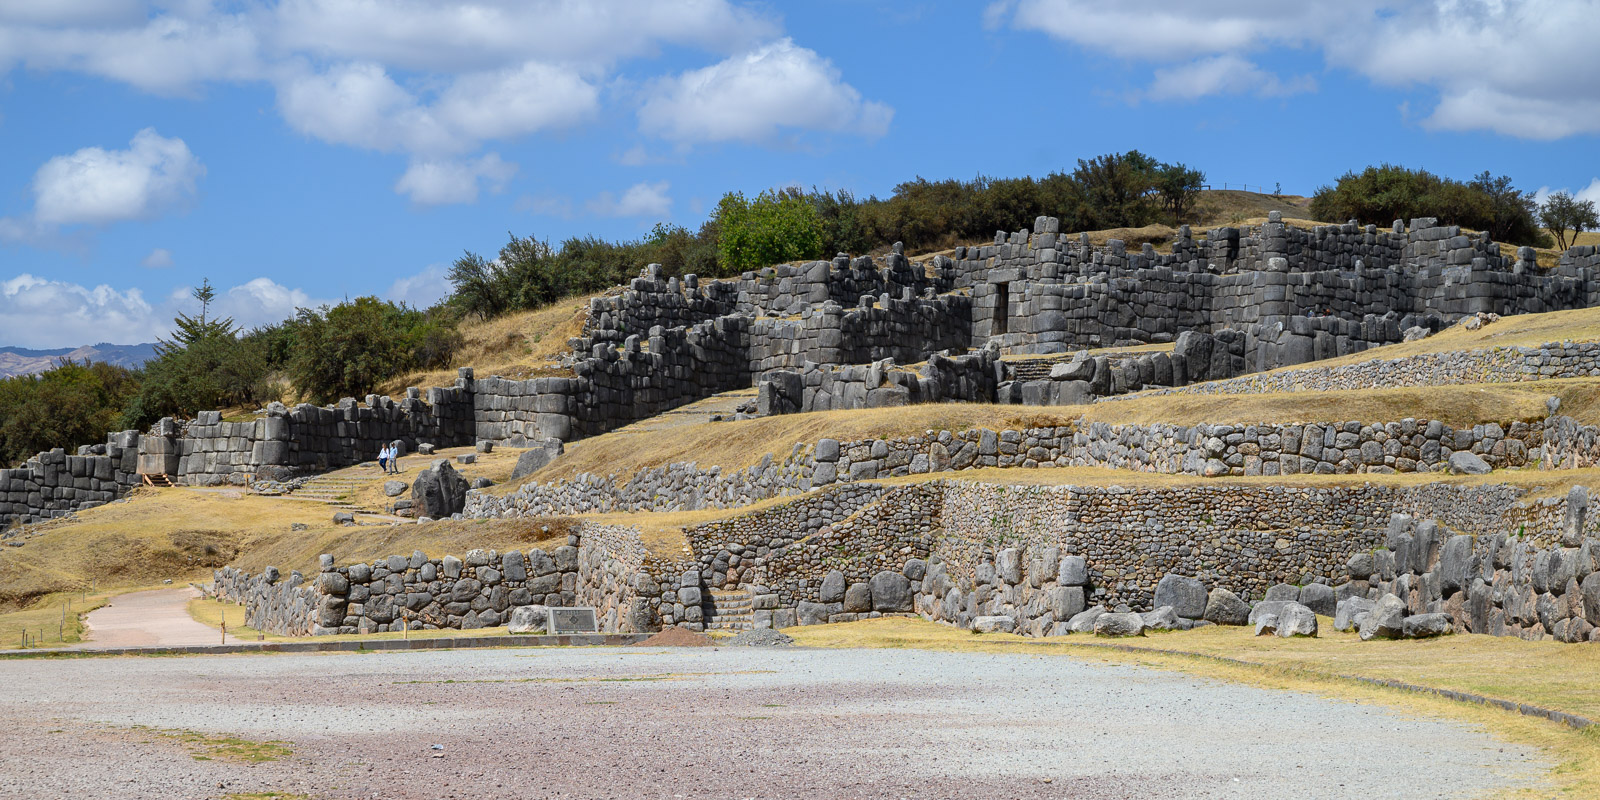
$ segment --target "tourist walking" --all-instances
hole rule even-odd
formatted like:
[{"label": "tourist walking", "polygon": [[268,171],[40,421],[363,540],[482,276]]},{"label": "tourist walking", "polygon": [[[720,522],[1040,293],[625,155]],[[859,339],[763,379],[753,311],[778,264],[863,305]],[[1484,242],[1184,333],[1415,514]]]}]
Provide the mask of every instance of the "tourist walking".
[{"label": "tourist walking", "polygon": [[385,445],[380,448],[377,460],[381,470],[386,474],[389,472],[388,464],[389,464],[390,451],[389,446]]},{"label": "tourist walking", "polygon": [[398,459],[399,446],[396,442],[389,445],[389,471],[393,474],[399,474]]}]

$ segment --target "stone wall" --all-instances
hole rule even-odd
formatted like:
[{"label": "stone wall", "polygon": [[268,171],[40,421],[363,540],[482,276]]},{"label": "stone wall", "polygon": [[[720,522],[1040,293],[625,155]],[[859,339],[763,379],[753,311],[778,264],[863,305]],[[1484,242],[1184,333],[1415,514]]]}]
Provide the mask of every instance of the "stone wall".
[{"label": "stone wall", "polygon": [[139,482],[138,469],[140,435],[135,430],[109,434],[107,443],[81,447],[76,455],[69,455],[60,448],[38,454],[17,469],[0,469],[0,528],[12,522],[31,523],[110,502]]},{"label": "stone wall", "polygon": [[377,561],[335,568],[331,556],[323,555],[321,573],[309,584],[297,571],[284,580],[273,566],[254,576],[229,567],[214,572],[213,592],[221,599],[244,604],[248,626],[281,635],[322,635],[426,629],[472,629],[506,624],[511,609],[523,605],[573,606],[577,603],[579,582],[578,546],[570,542],[548,552],[538,549],[500,553],[493,550],[472,550],[462,558],[451,556],[431,560],[418,550],[408,557],[396,555]]},{"label": "stone wall", "polygon": [[1600,641],[1600,542],[1586,518],[1589,493],[1586,487],[1575,487],[1561,508],[1559,529],[1538,529],[1535,534],[1522,529],[1487,534],[1457,533],[1432,521],[1399,514],[1389,522],[1381,546],[1368,553],[1354,554],[1347,564],[1348,583],[1341,586],[1341,594],[1374,600],[1391,593],[1405,603],[1407,614],[1448,613],[1456,631],[1568,642]]},{"label": "stone wall", "polygon": [[773,497],[797,494],[838,483],[995,467],[1008,468],[1098,467],[1205,477],[1316,474],[1380,474],[1400,472],[1448,472],[1452,453],[1471,452],[1492,467],[1576,468],[1600,462],[1600,427],[1579,425],[1569,417],[1554,416],[1542,422],[1487,423],[1457,430],[1436,420],[1408,419],[1385,423],[1342,422],[1299,425],[1118,425],[1080,422],[1062,427],[994,430],[931,431],[923,435],[852,441],[822,439],[811,445],[798,444],[781,461],[768,454],[759,464],[724,475],[720,467],[703,469],[688,461],[639,471],[625,481],[585,473],[548,483],[527,483],[504,497],[470,492],[464,514],[470,517],[526,517],[622,511],[671,511],[737,507]]}]

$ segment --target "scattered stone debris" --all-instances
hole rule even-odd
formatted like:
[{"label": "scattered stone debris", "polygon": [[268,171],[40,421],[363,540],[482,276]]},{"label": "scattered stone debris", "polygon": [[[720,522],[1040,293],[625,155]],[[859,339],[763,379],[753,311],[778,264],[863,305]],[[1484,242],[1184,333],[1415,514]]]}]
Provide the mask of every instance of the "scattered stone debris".
[{"label": "scattered stone debris", "polygon": [[765,628],[760,628],[741,632],[726,643],[731,646],[774,647],[785,647],[794,645],[794,639],[788,635],[776,630]]},{"label": "scattered stone debris", "polygon": [[651,636],[634,646],[669,647],[699,647],[714,646],[718,643],[709,636],[683,628],[673,627]]}]

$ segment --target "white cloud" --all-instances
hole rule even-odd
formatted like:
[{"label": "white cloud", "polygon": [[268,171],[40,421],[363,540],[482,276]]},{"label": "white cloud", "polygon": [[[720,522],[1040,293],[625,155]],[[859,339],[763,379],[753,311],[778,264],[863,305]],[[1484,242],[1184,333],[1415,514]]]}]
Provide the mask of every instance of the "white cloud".
[{"label": "white cloud", "polygon": [[127,151],[108,151],[98,147],[83,148],[69,155],[52,158],[37,171],[33,182],[35,219],[43,225],[99,224],[152,217],[194,196],[198,180],[206,170],[181,139],[162,137],[149,127],[135,134]]},{"label": "white cloud", "polygon": [[173,260],[171,251],[165,248],[154,248],[141,262],[142,266],[156,269],[169,267],[173,265]]},{"label": "white cloud", "polygon": [[666,180],[654,183],[642,182],[629,187],[619,198],[608,192],[603,192],[585,205],[591,213],[602,216],[623,217],[645,217],[664,218],[669,214],[672,202],[668,194],[669,184]]},{"label": "white cloud", "polygon": [[138,289],[118,290],[106,285],[91,287],[44,279],[26,273],[0,283],[0,303],[7,309],[0,317],[0,342],[24,347],[45,348],[82,345],[100,342],[137,343],[153,341],[170,327],[170,319],[163,321]]},{"label": "white cloud", "polygon": [[429,266],[417,274],[397,279],[381,296],[386,299],[398,303],[402,302],[412,307],[426,309],[451,293],[452,287],[446,276],[448,271],[444,266],[436,264]]},{"label": "white cloud", "polygon": [[1152,100],[1193,100],[1216,94],[1253,94],[1263,97],[1279,97],[1316,90],[1315,80],[1306,75],[1286,81],[1235,55],[1223,55],[1198,60],[1182,65],[1155,70],[1152,84],[1142,96]]},{"label": "white cloud", "polygon": [[[293,316],[298,307],[313,308],[338,302],[330,299],[314,299],[302,289],[286,287],[266,277],[260,277],[221,292],[212,307],[213,313],[233,318],[237,325],[245,329],[278,322]],[[184,305],[197,305],[195,300],[189,299]],[[188,298],[188,289],[180,290],[183,297]],[[196,309],[185,309],[192,313]]]},{"label": "white cloud", "polygon": [[[0,78],[13,67],[84,73],[162,94],[193,95],[217,81],[264,83],[276,90],[279,113],[294,130],[328,143],[406,154],[414,164],[475,155],[488,141],[517,139],[594,119],[601,107],[601,86],[634,84],[618,76],[621,63],[655,57],[668,48],[687,48],[717,55],[746,52],[783,34],[780,21],[762,5],[722,0],[463,0],[288,0],[221,4],[200,0],[57,0],[31,3],[0,1]],[[886,107],[863,102],[813,53],[815,63],[800,66],[828,72],[820,93],[788,92],[799,101],[825,101],[820,123],[804,110],[767,111],[771,125],[880,131],[889,118]],[[692,139],[695,131],[677,124],[674,139]],[[436,195],[470,199],[475,193],[458,191]],[[839,111],[858,119],[839,121]]]},{"label": "white cloud", "polygon": [[856,89],[842,81],[838,70],[826,59],[786,38],[708,66],[656,82],[639,112],[641,130],[683,143],[729,141],[760,142],[775,139],[781,130],[810,130],[880,136],[886,132],[894,111],[882,103],[864,100]]},{"label": "white cloud", "polygon": [[[1308,79],[1276,79],[1248,60],[1252,54],[1297,48],[1320,53],[1327,65],[1352,71],[1379,85],[1426,92],[1437,97],[1420,116],[1422,126],[1438,130],[1487,130],[1518,138],[1549,139],[1600,132],[1600,49],[1593,45],[1600,32],[1600,9],[1586,1],[1540,2],[1529,0],[1309,0],[1295,3],[1243,0],[1198,3],[1175,0],[1131,0],[1103,4],[1088,0],[1021,0],[990,4],[985,15],[990,25],[1037,31],[1064,42],[1134,62],[1196,62],[1186,69],[1157,73],[1146,97],[1188,98],[1200,87],[1214,93],[1310,91]],[[1230,73],[1216,59],[1238,60]]]},{"label": "white cloud", "polygon": [[438,205],[476,202],[481,181],[494,193],[500,192],[517,170],[517,165],[504,161],[494,152],[477,159],[463,161],[449,160],[413,161],[407,171],[397,182],[394,188],[397,193],[409,195],[413,202],[423,205]]},{"label": "white cloud", "polygon": [[1553,188],[1549,186],[1542,186],[1533,193],[1535,201],[1541,204],[1547,200],[1550,195],[1558,192],[1565,192],[1576,199],[1592,201],[1600,207],[1600,177],[1593,178],[1586,187],[1576,190],[1568,188]]}]

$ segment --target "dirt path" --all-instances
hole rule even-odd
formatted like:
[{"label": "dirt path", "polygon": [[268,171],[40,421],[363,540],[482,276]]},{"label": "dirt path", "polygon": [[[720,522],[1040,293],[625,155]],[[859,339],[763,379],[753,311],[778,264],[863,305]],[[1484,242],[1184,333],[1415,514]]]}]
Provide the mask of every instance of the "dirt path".
[{"label": "dirt path", "polygon": [[[194,620],[187,612],[187,603],[201,594],[193,586],[131,593],[114,597],[108,605],[89,613],[86,620],[86,641],[74,646],[82,648],[119,647],[157,645],[186,645],[223,643],[219,632]],[[241,641],[229,635],[226,643],[237,643]]]}]

